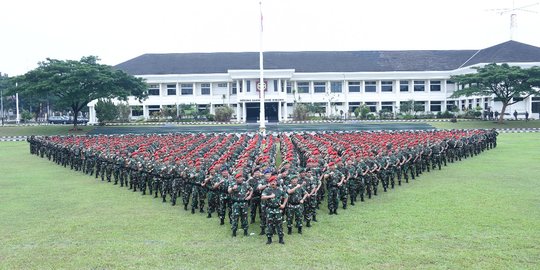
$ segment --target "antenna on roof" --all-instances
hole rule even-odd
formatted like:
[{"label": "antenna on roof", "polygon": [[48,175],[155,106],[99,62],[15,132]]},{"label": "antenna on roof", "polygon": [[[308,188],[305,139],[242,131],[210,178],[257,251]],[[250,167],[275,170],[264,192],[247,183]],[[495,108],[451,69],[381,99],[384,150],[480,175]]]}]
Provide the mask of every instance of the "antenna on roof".
[{"label": "antenna on roof", "polygon": [[513,0],[512,3],[512,8],[496,9],[489,9],[485,11],[488,11],[495,12],[502,16],[503,15],[509,13],[510,15],[510,40],[513,40],[515,32],[515,30],[517,27],[517,12],[521,12],[538,13],[536,11],[528,9],[529,8],[540,4],[538,2],[531,4],[526,5],[519,7],[515,7],[515,0]]}]

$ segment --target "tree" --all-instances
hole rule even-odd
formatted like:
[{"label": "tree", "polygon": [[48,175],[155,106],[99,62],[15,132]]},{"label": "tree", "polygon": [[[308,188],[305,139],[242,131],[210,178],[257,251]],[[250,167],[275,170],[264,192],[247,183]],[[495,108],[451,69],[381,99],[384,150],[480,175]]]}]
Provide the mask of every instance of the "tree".
[{"label": "tree", "polygon": [[118,116],[121,122],[129,122],[131,113],[131,111],[130,107],[128,103],[121,102],[116,105],[118,112]]},{"label": "tree", "polygon": [[309,113],[308,106],[304,105],[306,104],[296,103],[293,110],[293,119],[297,121],[306,121]]},{"label": "tree", "polygon": [[233,109],[231,107],[227,106],[223,106],[215,109],[215,117],[216,121],[221,122],[229,122],[231,118],[233,113]]},{"label": "tree", "polygon": [[146,89],[146,85],[143,79],[134,77],[120,70],[113,69],[111,66],[99,64],[99,58],[95,56],[82,57],[80,61],[70,60],[57,60],[47,58],[45,62],[40,62],[37,68],[12,79],[19,83],[17,88],[9,88],[11,93],[19,92],[30,95],[45,96],[56,98],[56,106],[61,107],[67,107],[72,110],[74,117],[74,129],[77,129],[77,118],[79,113],[90,101],[104,98],[106,99],[115,98],[126,101],[128,96],[134,96],[140,101],[147,97]]},{"label": "tree", "polygon": [[364,104],[361,105],[355,109],[354,114],[355,112],[355,114],[357,118],[359,114],[361,118],[362,119],[366,119],[370,111],[369,107]]},{"label": "tree", "polygon": [[534,67],[526,69],[516,66],[511,66],[505,63],[500,65],[493,63],[480,67],[473,67],[478,72],[468,74],[452,76],[451,79],[463,88],[457,90],[452,94],[451,98],[455,98],[463,96],[470,96],[474,95],[481,96],[495,96],[495,100],[502,102],[502,107],[498,123],[503,123],[505,112],[508,106],[516,103],[532,95],[540,95],[539,86],[540,88],[540,67]]},{"label": "tree", "polygon": [[117,106],[109,99],[99,99],[95,106],[96,116],[98,118],[100,125],[104,125],[105,123],[110,122],[117,119],[119,114],[119,112]]}]

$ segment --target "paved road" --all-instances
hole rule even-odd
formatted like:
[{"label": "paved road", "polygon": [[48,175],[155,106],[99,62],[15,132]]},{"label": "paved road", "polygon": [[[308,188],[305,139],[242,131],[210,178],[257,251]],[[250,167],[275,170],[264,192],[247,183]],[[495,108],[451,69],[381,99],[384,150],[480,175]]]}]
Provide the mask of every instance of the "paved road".
[{"label": "paved road", "polygon": [[[352,131],[387,130],[421,130],[434,129],[434,127],[424,123],[391,123],[380,124],[372,123],[368,124],[356,123],[326,123],[324,124],[268,124],[267,127],[267,132],[280,132],[303,131]],[[158,133],[195,132],[201,132],[205,133],[216,132],[254,132],[258,131],[258,124],[247,124],[245,125],[202,126],[179,126],[173,125],[151,126],[129,126],[119,127],[109,126],[103,127],[99,126],[87,134],[135,134]]]}]

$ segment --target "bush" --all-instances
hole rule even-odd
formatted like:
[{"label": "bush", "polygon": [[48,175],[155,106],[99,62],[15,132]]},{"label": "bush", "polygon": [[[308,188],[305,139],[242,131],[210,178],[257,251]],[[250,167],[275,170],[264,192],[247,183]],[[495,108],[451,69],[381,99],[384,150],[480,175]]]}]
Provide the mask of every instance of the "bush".
[{"label": "bush", "polygon": [[302,104],[296,104],[293,110],[293,120],[298,121],[303,121],[307,120],[309,112],[309,108],[306,105]]},{"label": "bush", "polygon": [[120,103],[116,105],[118,111],[118,115],[120,122],[129,122],[130,118],[131,111],[129,105],[126,103]]},{"label": "bush", "polygon": [[233,109],[231,107],[227,106],[223,106],[215,109],[215,117],[216,121],[221,122],[229,122],[231,118],[233,113]]},{"label": "bush", "polygon": [[116,105],[109,99],[103,100],[104,99],[99,99],[95,106],[96,116],[98,119],[100,125],[105,125],[105,123],[110,122],[116,119],[117,119],[119,112],[118,114],[118,109]]},{"label": "bush", "polygon": [[215,121],[215,115],[213,114],[207,114],[206,117],[207,120],[210,121]]},{"label": "bush", "polygon": [[34,118],[34,114],[31,112],[27,110],[23,110],[20,117],[21,117],[22,122],[26,123],[27,122],[28,122],[32,119]]}]

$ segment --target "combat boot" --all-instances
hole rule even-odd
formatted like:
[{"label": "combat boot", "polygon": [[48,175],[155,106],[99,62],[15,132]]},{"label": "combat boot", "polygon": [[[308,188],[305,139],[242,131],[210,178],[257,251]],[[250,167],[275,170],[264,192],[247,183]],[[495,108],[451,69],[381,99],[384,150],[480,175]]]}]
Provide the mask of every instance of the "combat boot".
[{"label": "combat boot", "polygon": [[234,230],[232,232],[232,237],[236,237],[237,236],[237,232],[238,231]]},{"label": "combat boot", "polygon": [[302,227],[298,227],[298,234],[302,234]]},{"label": "combat boot", "polygon": [[224,220],[222,217],[220,220],[220,225],[224,225]]},{"label": "combat boot", "polygon": [[248,236],[248,231],[246,228],[244,231],[244,236]]},{"label": "combat boot", "polygon": [[208,213],[207,218],[211,218],[212,217],[211,213]]},{"label": "combat boot", "polygon": [[311,227],[310,221],[309,219],[306,223],[307,228],[308,227]]},{"label": "combat boot", "polygon": [[195,212],[195,208],[192,208],[191,211],[192,214],[196,213]]},{"label": "combat boot", "polygon": [[283,236],[279,236],[279,243],[281,244],[285,244],[284,239],[283,241]]},{"label": "combat boot", "polygon": [[315,222],[317,222],[316,215],[313,215],[312,221],[313,220]]},{"label": "combat boot", "polygon": [[202,206],[199,211],[200,213],[204,213],[204,209]]},{"label": "combat boot", "polygon": [[184,210],[187,211],[187,204],[184,204]]},{"label": "combat boot", "polygon": [[267,241],[266,244],[272,244],[272,237],[267,237]]},{"label": "combat boot", "polygon": [[288,227],[288,229],[287,234],[290,235],[292,234],[292,227]]},{"label": "combat boot", "polygon": [[334,215],[338,215],[337,210],[338,209],[334,209],[333,212]]},{"label": "combat boot", "polygon": [[265,229],[263,228],[261,228],[261,233],[260,231],[259,235],[264,235],[265,233]]}]

